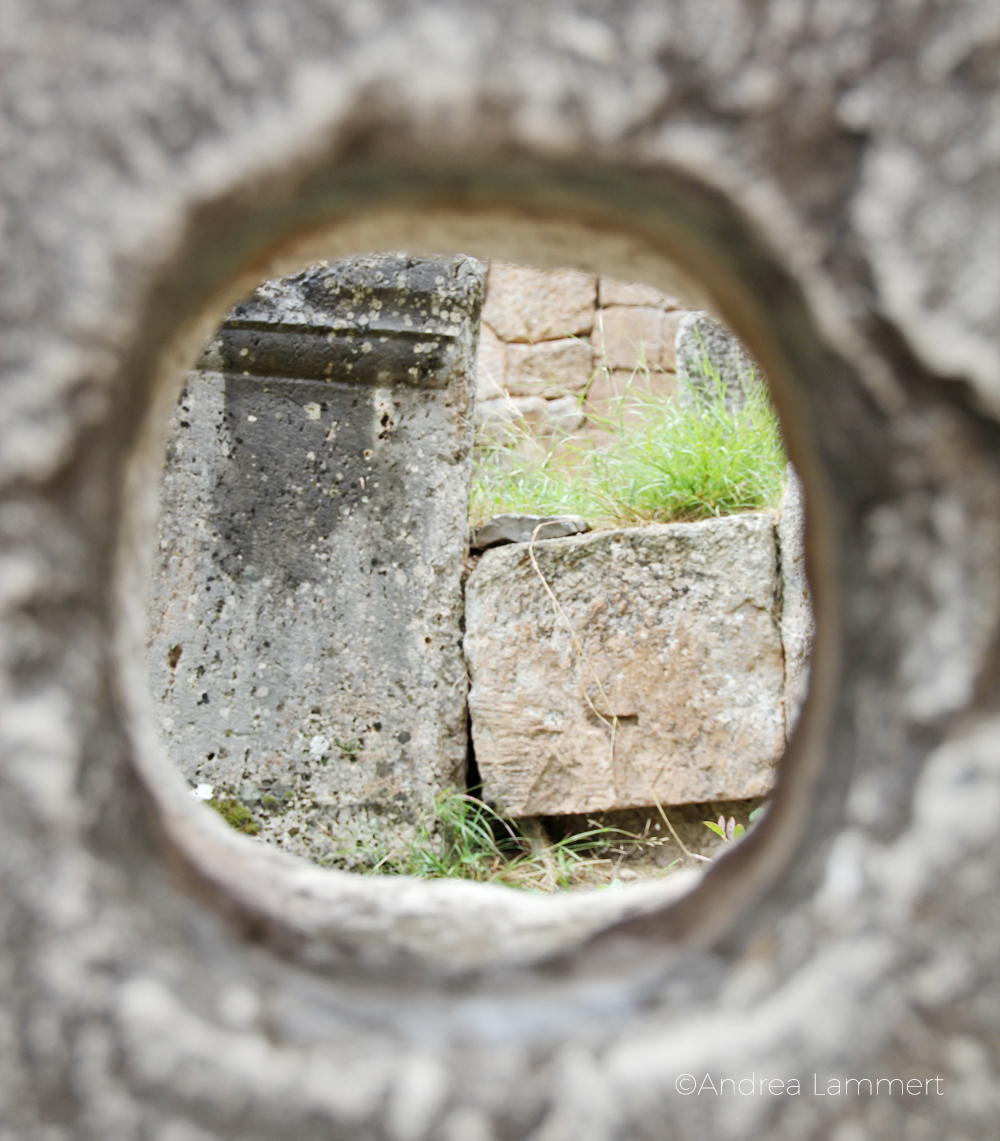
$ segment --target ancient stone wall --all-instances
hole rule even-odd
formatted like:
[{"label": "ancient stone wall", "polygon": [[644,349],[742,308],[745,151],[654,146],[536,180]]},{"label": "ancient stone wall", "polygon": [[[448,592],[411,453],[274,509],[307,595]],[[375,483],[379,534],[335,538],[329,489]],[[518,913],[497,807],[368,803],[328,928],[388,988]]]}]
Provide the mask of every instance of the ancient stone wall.
[{"label": "ancient stone wall", "polygon": [[167,751],[200,797],[252,811],[250,827],[287,850],[339,866],[371,863],[408,837],[439,794],[464,785],[467,746],[465,668],[460,647],[463,610],[461,583],[471,459],[474,358],[484,267],[471,259],[420,259],[391,255],[323,265],[261,287],[230,313],[192,373],[171,421],[150,609],[149,674]]},{"label": "ancient stone wall", "polygon": [[478,360],[477,421],[486,427],[513,423],[536,435],[573,432],[580,436],[599,435],[601,421],[617,420],[618,409],[644,397],[662,397],[676,390],[675,337],[689,303],[646,285],[569,270],[546,271],[494,261],[488,272]]}]

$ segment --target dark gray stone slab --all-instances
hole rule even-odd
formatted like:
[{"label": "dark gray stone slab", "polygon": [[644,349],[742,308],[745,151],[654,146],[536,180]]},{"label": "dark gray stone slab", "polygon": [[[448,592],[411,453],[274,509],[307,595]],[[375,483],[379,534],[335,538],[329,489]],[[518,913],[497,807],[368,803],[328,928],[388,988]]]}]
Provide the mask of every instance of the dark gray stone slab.
[{"label": "dark gray stone slab", "polygon": [[537,540],[561,538],[590,531],[590,525],[580,516],[542,516],[526,514],[503,514],[494,517],[478,528],[471,537],[470,546],[473,550],[482,550],[502,544],[529,542],[538,528]]},{"label": "dark gray stone slab", "polygon": [[229,316],[188,381],[173,420],[163,481],[158,560],[150,605],[149,674],[168,750],[192,785],[209,784],[217,798],[240,797],[256,815],[261,836],[316,859],[353,866],[360,841],[367,857],[406,838],[435,795],[462,782],[466,753],[465,684],[460,648],[461,592],[471,445],[471,363],[482,293],[483,266],[472,261],[392,257],[351,260],[266,284]]}]

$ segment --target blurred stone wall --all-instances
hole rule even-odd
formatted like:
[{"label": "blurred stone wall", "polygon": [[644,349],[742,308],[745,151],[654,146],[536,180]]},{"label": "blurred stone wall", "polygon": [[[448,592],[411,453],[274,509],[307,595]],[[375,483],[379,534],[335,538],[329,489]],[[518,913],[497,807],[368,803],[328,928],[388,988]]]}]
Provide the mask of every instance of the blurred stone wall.
[{"label": "blurred stone wall", "polygon": [[648,285],[628,283],[571,269],[547,271],[493,261],[488,270],[478,358],[477,423],[487,430],[509,424],[537,436],[569,432],[600,439],[601,423],[635,407],[643,398],[667,396],[676,389],[675,337],[689,305]]}]

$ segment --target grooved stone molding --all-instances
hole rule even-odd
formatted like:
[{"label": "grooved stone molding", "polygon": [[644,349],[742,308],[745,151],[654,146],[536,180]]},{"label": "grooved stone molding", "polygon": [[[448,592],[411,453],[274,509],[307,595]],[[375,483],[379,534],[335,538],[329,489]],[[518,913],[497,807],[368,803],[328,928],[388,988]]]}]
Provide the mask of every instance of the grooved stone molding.
[{"label": "grooved stone molding", "polygon": [[465,669],[461,648],[463,564],[471,461],[475,346],[485,267],[472,259],[419,259],[390,254],[322,265],[262,286],[227,317],[189,377],[170,424],[149,615],[148,670],[166,749],[194,789],[253,807],[264,837],[302,855],[349,868],[410,838],[437,795],[463,785],[467,750]]},{"label": "grooved stone molding", "polygon": [[[203,0],[197,5],[6,0],[2,36],[3,174],[0,243],[0,1132],[19,1141],[250,1141],[384,1138],[388,1141],[794,1141],[995,1137],[1000,1063],[1000,727],[995,700],[1000,607],[1000,203],[996,191],[997,25],[992,5],[664,0],[398,3],[390,8],[331,0]],[[771,380],[807,505],[807,566],[818,621],[809,692],[764,822],[716,863],[662,883],[548,900],[475,883],[427,883],[319,869],[236,833],[190,793],[163,753],[144,681],[144,588],[155,549],[155,498],[169,413],[207,335],[259,283],[323,259],[402,250],[417,256],[462,256],[640,283],[672,296],[666,262],[681,261]],[[847,1078],[920,1082],[916,1092],[816,1094]],[[754,1078],[755,1096],[711,1092],[712,1084]]]}]

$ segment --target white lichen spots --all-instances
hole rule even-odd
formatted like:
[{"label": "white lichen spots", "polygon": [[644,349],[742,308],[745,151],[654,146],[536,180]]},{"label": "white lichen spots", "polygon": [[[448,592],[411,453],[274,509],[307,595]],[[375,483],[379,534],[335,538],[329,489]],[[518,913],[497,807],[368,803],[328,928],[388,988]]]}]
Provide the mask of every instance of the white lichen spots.
[{"label": "white lichen spots", "polygon": [[440,344],[439,340],[423,342],[416,342],[413,350],[415,354],[427,354],[436,350]]},{"label": "white lichen spots", "polygon": [[316,734],[310,739],[308,749],[310,756],[319,757],[328,752],[330,748],[330,743],[327,737],[322,734]]},{"label": "white lichen spots", "polygon": [[319,404],[314,402],[303,404],[303,410],[306,414],[309,420],[319,420],[321,415],[321,408]]},{"label": "white lichen spots", "polygon": [[248,415],[246,420],[250,423],[257,423],[257,417],[253,415]]},{"label": "white lichen spots", "polygon": [[195,799],[201,801],[207,801],[212,799],[214,795],[214,789],[213,785],[206,783],[199,783],[196,787],[190,790],[190,795]]}]

